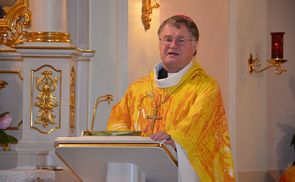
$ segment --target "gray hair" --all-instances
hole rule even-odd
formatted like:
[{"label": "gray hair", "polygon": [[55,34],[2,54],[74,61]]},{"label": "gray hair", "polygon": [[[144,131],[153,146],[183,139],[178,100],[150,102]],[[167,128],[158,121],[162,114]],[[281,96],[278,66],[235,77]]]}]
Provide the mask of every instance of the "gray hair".
[{"label": "gray hair", "polygon": [[179,28],[182,26],[180,25],[185,25],[185,26],[188,30],[193,38],[197,41],[199,40],[199,31],[197,26],[193,20],[189,17],[184,15],[175,15],[171,17],[170,17],[163,22],[160,26],[158,30],[158,34],[159,36],[165,26],[167,25],[171,25],[177,28]]}]

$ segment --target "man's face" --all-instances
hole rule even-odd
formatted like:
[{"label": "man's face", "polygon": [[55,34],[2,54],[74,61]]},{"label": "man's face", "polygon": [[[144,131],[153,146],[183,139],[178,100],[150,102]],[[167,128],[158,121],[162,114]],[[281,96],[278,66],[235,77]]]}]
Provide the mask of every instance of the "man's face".
[{"label": "man's face", "polygon": [[179,28],[170,25],[166,25],[163,29],[159,36],[160,40],[159,47],[161,60],[164,67],[167,71],[171,73],[175,73],[177,72],[189,64],[193,57],[197,47],[197,41],[194,41],[185,25],[181,25],[181,27]]}]

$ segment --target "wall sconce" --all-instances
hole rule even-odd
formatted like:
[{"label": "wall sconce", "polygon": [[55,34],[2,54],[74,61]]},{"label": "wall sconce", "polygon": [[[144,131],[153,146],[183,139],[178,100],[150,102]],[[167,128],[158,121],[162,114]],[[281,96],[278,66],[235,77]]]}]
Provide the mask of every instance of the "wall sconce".
[{"label": "wall sconce", "polygon": [[274,32],[270,33],[272,38],[271,55],[271,60],[268,60],[269,65],[264,68],[260,70],[257,70],[256,67],[258,67],[262,64],[260,64],[260,60],[256,55],[256,58],[254,60],[251,53],[250,56],[250,58],[248,60],[248,64],[249,72],[252,73],[254,72],[259,73],[263,72],[263,71],[272,67],[276,68],[275,69],[276,74],[280,75],[281,74],[284,72],[288,71],[282,67],[282,64],[286,62],[288,60],[283,59],[283,42],[284,32]]},{"label": "wall sconce", "polygon": [[146,30],[150,29],[150,23],[152,19],[152,10],[155,8],[159,8],[160,6],[161,5],[154,0],[142,0],[142,17],[141,15],[142,22],[144,26],[145,31],[148,31]]}]

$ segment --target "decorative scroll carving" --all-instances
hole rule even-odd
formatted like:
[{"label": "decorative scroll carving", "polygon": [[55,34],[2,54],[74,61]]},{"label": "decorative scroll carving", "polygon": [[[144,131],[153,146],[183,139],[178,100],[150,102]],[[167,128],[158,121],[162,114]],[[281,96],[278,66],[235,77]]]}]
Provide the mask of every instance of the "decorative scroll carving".
[{"label": "decorative scroll carving", "polygon": [[72,67],[70,74],[70,133],[71,135],[74,134],[74,133],[76,126],[75,127],[76,123],[75,112],[76,89],[76,73],[74,68]]},{"label": "decorative scroll carving", "polygon": [[27,33],[23,28],[27,28],[31,26],[31,13],[29,9],[29,1],[27,0],[16,0],[4,1],[2,0],[0,4],[0,44],[5,44],[5,45],[13,47],[18,44],[23,42],[26,39]]},{"label": "decorative scroll carving", "polygon": [[[48,134],[54,130],[60,128],[60,118],[56,115],[60,116],[60,99],[61,91],[57,89],[60,88],[61,83],[59,81],[61,78],[61,71],[55,69],[49,65],[45,65],[35,70],[32,71],[32,81],[36,80],[35,87],[32,88],[33,93],[32,95],[35,100],[32,105],[39,111],[34,113],[34,109],[31,113],[32,114],[31,127],[35,129],[44,134]],[[39,73],[41,77],[34,76],[34,74],[38,74]],[[33,88],[37,92],[34,94]]]},{"label": "decorative scroll carving", "polygon": [[45,70],[47,71],[42,72],[43,78],[37,78],[36,83],[37,89],[39,92],[39,96],[36,97],[37,101],[33,104],[40,109],[37,118],[38,118],[35,122],[35,123],[40,124],[45,128],[47,128],[49,124],[55,124],[55,117],[56,117],[53,112],[53,108],[57,107],[58,105],[57,99],[53,94],[57,87],[58,78],[52,76],[52,71],[51,71]]}]

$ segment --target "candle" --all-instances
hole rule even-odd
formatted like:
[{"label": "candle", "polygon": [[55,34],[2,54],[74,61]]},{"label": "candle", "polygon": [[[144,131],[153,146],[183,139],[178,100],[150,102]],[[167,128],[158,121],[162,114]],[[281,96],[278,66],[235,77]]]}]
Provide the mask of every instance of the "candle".
[{"label": "candle", "polygon": [[272,42],[271,57],[273,59],[283,59],[283,42],[284,32],[272,32],[271,34],[272,38]]}]

